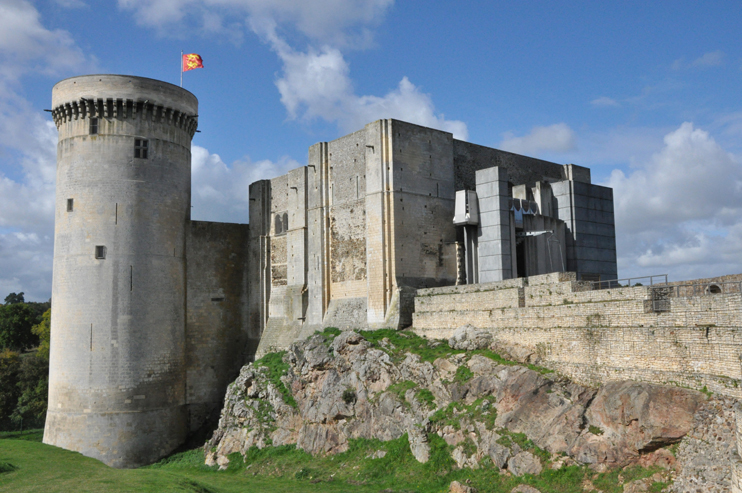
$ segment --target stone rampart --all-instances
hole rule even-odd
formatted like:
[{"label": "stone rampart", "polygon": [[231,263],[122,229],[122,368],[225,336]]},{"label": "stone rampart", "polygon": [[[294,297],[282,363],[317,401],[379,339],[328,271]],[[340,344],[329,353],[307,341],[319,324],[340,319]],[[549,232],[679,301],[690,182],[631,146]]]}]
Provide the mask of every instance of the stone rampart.
[{"label": "stone rampart", "polygon": [[652,287],[642,286],[595,290],[590,283],[576,281],[572,273],[556,274],[477,285],[422,289],[417,291],[413,326],[416,334],[448,339],[456,328],[466,324],[489,330],[499,343],[527,348],[540,363],[585,384],[594,385],[615,379],[630,379],[702,389],[738,398],[742,397],[742,295],[738,292],[671,298],[662,311],[656,312],[652,299]]}]

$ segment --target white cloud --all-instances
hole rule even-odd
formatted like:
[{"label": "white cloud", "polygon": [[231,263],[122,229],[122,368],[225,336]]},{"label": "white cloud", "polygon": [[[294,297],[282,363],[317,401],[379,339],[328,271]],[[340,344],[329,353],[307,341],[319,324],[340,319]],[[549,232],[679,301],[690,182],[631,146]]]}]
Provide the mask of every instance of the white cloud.
[{"label": "white cloud", "polygon": [[39,12],[30,2],[21,0],[5,0],[0,5],[0,298],[4,291],[25,291],[28,299],[48,299],[51,289],[51,279],[56,161],[56,129],[46,114],[36,111],[20,94],[23,78],[35,73],[55,77],[94,65],[75,44],[70,34],[62,30],[49,30],[42,25]]},{"label": "white cloud", "polygon": [[617,107],[621,105],[614,99],[607,97],[603,96],[595,99],[590,102],[590,104],[596,107]]},{"label": "white cloud", "polygon": [[529,134],[521,137],[517,137],[511,132],[506,133],[498,147],[504,150],[520,154],[529,155],[535,155],[543,151],[550,152],[557,152],[562,153],[572,151],[576,149],[576,137],[574,132],[566,123],[560,123],[548,126],[537,126],[533,128]]},{"label": "white cloud", "polygon": [[207,149],[194,145],[192,149],[192,220],[199,220],[247,223],[249,219],[248,212],[248,195],[249,185],[257,180],[273,178],[301,166],[301,164],[285,156],[276,162],[265,160],[255,162],[247,158],[236,161],[229,166],[223,162],[219,155],[210,153]]},{"label": "white cloud", "polygon": [[606,184],[614,188],[614,195],[618,236],[619,268],[621,275],[653,274],[657,271],[669,271],[675,280],[742,272],[742,165],[739,158],[725,151],[708,133],[687,122],[665,136],[664,147],[648,161],[627,175],[623,171],[615,170]]},{"label": "white cloud", "polygon": [[307,53],[294,51],[271,31],[265,37],[283,62],[283,74],[276,82],[282,101],[292,119],[300,118],[306,120],[318,118],[338,124],[343,133],[358,130],[368,123],[381,118],[394,118],[450,132],[458,139],[466,140],[468,136],[466,123],[455,120],[448,120],[441,114],[436,114],[431,97],[421,91],[404,76],[397,88],[382,96],[359,96],[354,93],[347,63],[338,49],[325,47],[321,50],[310,49]]},{"label": "white cloud", "polygon": [[725,55],[722,51],[718,50],[712,52],[708,52],[696,59],[690,62],[686,62],[684,58],[677,59],[673,62],[672,67],[674,70],[678,70],[690,68],[705,68],[723,65]]},{"label": "white cloud", "polygon": [[171,24],[184,22],[192,17],[203,23],[206,15],[213,23],[215,15],[224,19],[235,16],[245,16],[258,21],[269,20],[274,23],[293,26],[304,35],[315,42],[328,43],[336,46],[357,45],[365,45],[370,39],[369,27],[378,24],[394,0],[185,0],[118,0],[119,7],[126,10],[133,10],[137,12],[136,21],[141,24],[156,28],[163,32]]}]

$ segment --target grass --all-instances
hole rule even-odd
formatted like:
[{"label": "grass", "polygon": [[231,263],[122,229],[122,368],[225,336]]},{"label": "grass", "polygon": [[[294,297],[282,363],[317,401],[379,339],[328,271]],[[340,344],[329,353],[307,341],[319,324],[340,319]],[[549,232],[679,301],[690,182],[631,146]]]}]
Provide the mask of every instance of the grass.
[{"label": "grass", "polygon": [[[441,341],[437,344],[408,330],[383,329],[370,331],[359,331],[360,334],[376,348],[386,351],[395,363],[403,360],[407,352],[418,355],[421,361],[433,362],[439,358],[447,358],[456,354],[466,354],[468,358],[476,354],[484,356],[499,364],[511,366],[516,365],[524,366],[541,374],[553,373],[553,370],[529,364],[521,364],[504,358],[495,352],[488,349],[469,351],[453,349],[446,343]],[[395,347],[392,351],[381,346],[381,341],[386,338]]]},{"label": "grass", "polygon": [[[374,492],[443,493],[453,480],[467,482],[481,492],[508,493],[519,484],[529,484],[544,493],[581,493],[583,481],[588,478],[605,493],[620,493],[624,488],[618,484],[618,473],[624,477],[625,482],[651,476],[657,469],[630,468],[597,475],[584,466],[569,466],[556,471],[547,468],[538,476],[515,477],[500,473],[486,457],[478,470],[457,470],[450,454],[452,448],[437,434],[428,435],[431,452],[427,464],[418,463],[411,454],[406,435],[388,442],[360,439],[350,441],[348,451],[332,456],[313,456],[292,446],[250,448],[244,458],[239,454],[230,454],[230,463],[226,472],[204,465],[203,451],[199,449],[178,453],[148,467],[130,470],[117,470],[79,454],[7,434],[0,435],[0,492],[86,493],[104,491],[112,493],[135,492],[229,493],[258,491],[267,493],[282,492]],[[527,449],[528,439],[512,433],[509,438]],[[370,459],[370,455],[379,450],[387,452],[382,459]],[[659,491],[665,483],[654,483],[649,491]],[[468,453],[474,451],[472,442],[467,448]],[[38,430],[26,436],[39,436]]]},{"label": "grass", "polygon": [[255,368],[264,367],[268,369],[268,378],[276,387],[282,395],[284,402],[294,408],[298,408],[297,404],[293,396],[285,384],[281,381],[281,377],[287,374],[290,365],[284,361],[285,350],[280,352],[269,353],[260,359],[254,362]]}]

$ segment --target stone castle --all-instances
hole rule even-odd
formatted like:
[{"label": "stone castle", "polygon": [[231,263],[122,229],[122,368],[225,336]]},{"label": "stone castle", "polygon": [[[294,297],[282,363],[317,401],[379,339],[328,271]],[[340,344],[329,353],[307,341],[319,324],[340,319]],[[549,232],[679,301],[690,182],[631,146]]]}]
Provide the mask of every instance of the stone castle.
[{"label": "stone castle", "polygon": [[[421,334],[442,335],[465,322],[495,331],[552,361],[561,371],[589,381],[605,379],[619,371],[653,380],[655,344],[671,344],[670,327],[684,326],[690,346],[703,343],[686,313],[689,309],[706,310],[710,305],[679,306],[670,291],[660,292],[651,287],[594,290],[617,276],[612,189],[592,184],[589,169],[571,164],[561,165],[456,140],[449,133],[394,120],[379,120],[348,136],[310,146],[307,165],[279,177],[250,184],[249,225],[190,220],[190,146],[198,121],[198,100],[187,90],[161,81],[121,75],[91,75],[67,79],[54,86],[52,115],[59,131],[49,403],[44,442],[83,453],[118,468],[148,464],[171,452],[220,409],[226,388],[244,363],[325,327],[369,329],[414,326]],[[726,348],[724,362],[741,355],[733,328],[739,328],[740,294],[726,291],[713,302],[726,303],[713,322],[701,317],[709,347],[702,357],[712,355],[717,343]],[[727,388],[740,379],[740,367],[689,370],[678,353],[677,379]],[[613,324],[623,328],[620,351],[644,349],[645,359],[613,361],[619,348]],[[656,310],[655,299],[667,300],[668,309]],[[694,381],[687,373],[708,375]]]}]

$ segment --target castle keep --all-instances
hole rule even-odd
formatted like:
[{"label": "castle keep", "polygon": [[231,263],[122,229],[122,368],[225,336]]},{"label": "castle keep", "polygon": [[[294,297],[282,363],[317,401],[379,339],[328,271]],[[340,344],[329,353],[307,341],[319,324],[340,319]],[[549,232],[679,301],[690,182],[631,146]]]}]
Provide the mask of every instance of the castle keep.
[{"label": "castle keep", "polygon": [[[394,120],[378,120],[347,136],[310,147],[307,166],[249,186],[249,225],[191,221],[190,216],[190,145],[197,127],[198,103],[192,93],[170,84],[145,78],[114,75],[89,75],[64,80],[54,87],[52,116],[59,130],[49,404],[44,442],[81,452],[118,468],[147,464],[171,452],[220,408],[226,387],[246,361],[328,326],[347,328],[401,328],[413,323],[413,312],[434,311],[414,298],[419,289],[438,289],[463,284],[500,282],[569,271],[576,282],[617,278],[612,189],[591,184],[589,169],[570,164],[561,165],[456,140],[449,133]],[[432,314],[422,316],[421,330],[445,330]]]}]

